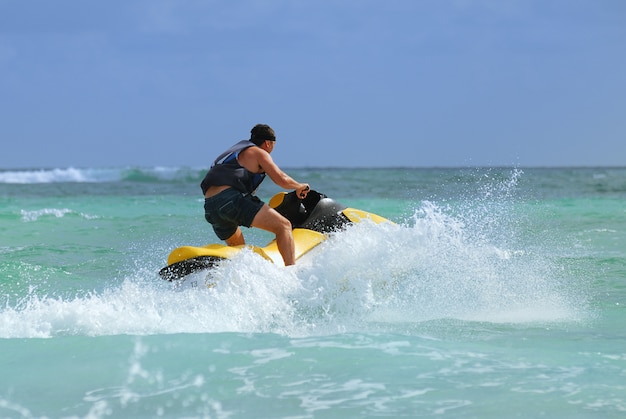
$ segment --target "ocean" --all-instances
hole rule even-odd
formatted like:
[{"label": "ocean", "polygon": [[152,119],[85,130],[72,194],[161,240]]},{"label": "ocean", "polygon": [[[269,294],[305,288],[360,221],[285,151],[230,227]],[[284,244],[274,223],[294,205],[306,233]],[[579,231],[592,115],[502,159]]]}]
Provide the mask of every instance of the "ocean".
[{"label": "ocean", "polygon": [[[202,245],[218,241],[205,219],[199,184],[207,168],[172,167],[0,170],[0,418],[343,418],[388,417],[521,418],[626,418],[626,168],[287,168],[289,174],[343,204],[383,216],[394,222],[380,225],[365,222],[329,236],[310,265],[282,269],[246,251],[216,270],[216,287],[180,290],[158,276],[171,250],[182,245]],[[272,236],[256,229],[243,229],[248,243],[264,246]],[[267,202],[279,189],[268,179],[257,194]]]}]

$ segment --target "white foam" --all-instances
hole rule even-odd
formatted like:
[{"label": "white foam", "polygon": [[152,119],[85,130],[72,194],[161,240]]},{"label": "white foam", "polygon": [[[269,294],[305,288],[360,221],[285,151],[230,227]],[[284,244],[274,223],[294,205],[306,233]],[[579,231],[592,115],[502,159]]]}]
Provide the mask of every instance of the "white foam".
[{"label": "white foam", "polygon": [[70,209],[66,208],[45,208],[37,210],[21,210],[22,221],[27,222],[31,222],[36,221],[40,218],[46,216],[52,216],[58,218],[62,218],[69,214],[74,214],[78,215],[83,218],[88,219],[93,219],[98,218],[97,216],[76,212]]},{"label": "white foam", "polygon": [[158,278],[155,267],[140,268],[134,275],[102,291],[71,298],[30,295],[16,306],[8,303],[0,312],[0,337],[44,337],[67,334],[94,335],[227,332],[267,332],[299,336],[345,332],[392,331],[409,323],[417,325],[439,319],[501,323],[565,322],[578,321],[584,316],[584,300],[576,288],[559,277],[560,267],[535,252],[497,246],[480,234],[473,235],[462,218],[450,215],[432,203],[424,203],[406,225],[377,225],[367,221],[330,236],[310,262],[292,269],[280,268],[247,250],[214,271],[210,279],[217,286],[176,291],[171,284]]},{"label": "white foam", "polygon": [[130,174],[134,173],[149,176],[153,176],[161,180],[170,181],[182,176],[187,176],[189,172],[194,173],[193,169],[177,167],[166,167],[159,166],[151,168],[145,167],[89,168],[75,168],[73,167],[63,168],[12,170],[6,170],[0,171],[0,183],[15,184],[37,184],[58,183],[111,182],[121,181]]},{"label": "white foam", "polygon": [[88,171],[83,170],[70,167],[71,168],[59,168],[49,169],[29,170],[7,171],[0,172],[0,183],[28,184],[39,183],[66,182],[87,182],[93,180]]}]

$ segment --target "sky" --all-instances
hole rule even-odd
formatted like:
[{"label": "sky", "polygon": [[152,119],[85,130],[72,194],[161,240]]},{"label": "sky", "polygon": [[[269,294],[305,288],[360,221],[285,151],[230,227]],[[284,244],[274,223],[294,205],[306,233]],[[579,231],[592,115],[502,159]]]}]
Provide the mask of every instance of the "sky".
[{"label": "sky", "polygon": [[217,155],[236,141],[248,138],[251,127],[259,122],[271,125],[278,136],[273,158],[280,167],[626,166],[626,0],[245,0],[0,0],[0,169],[30,168],[158,166],[208,167]]}]

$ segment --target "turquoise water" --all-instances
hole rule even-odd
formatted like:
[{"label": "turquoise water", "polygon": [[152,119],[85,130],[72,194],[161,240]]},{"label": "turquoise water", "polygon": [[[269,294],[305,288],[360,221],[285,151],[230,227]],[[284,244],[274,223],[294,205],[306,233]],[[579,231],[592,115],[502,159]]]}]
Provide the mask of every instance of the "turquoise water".
[{"label": "turquoise water", "polygon": [[[157,276],[171,250],[183,244],[201,245],[217,241],[203,217],[199,183],[205,170],[190,168],[0,170],[0,418],[208,417],[213,418],[484,417],[625,417],[626,406],[626,168],[485,169],[292,169],[289,174],[347,205],[382,215],[396,224],[378,226],[366,223],[329,237],[311,264],[292,270],[279,269],[248,251],[216,270],[216,288],[179,291]],[[244,230],[249,243],[263,245],[272,238],[263,231]],[[258,194],[267,201],[278,189],[267,180]]]}]

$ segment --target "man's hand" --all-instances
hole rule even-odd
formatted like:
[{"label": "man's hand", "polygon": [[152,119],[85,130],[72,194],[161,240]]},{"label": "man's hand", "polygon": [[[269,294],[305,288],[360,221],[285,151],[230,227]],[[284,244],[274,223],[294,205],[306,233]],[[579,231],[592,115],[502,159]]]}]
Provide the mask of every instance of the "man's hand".
[{"label": "man's hand", "polygon": [[306,197],[310,189],[309,185],[307,184],[301,184],[296,190],[296,196],[301,199],[307,198]]}]

